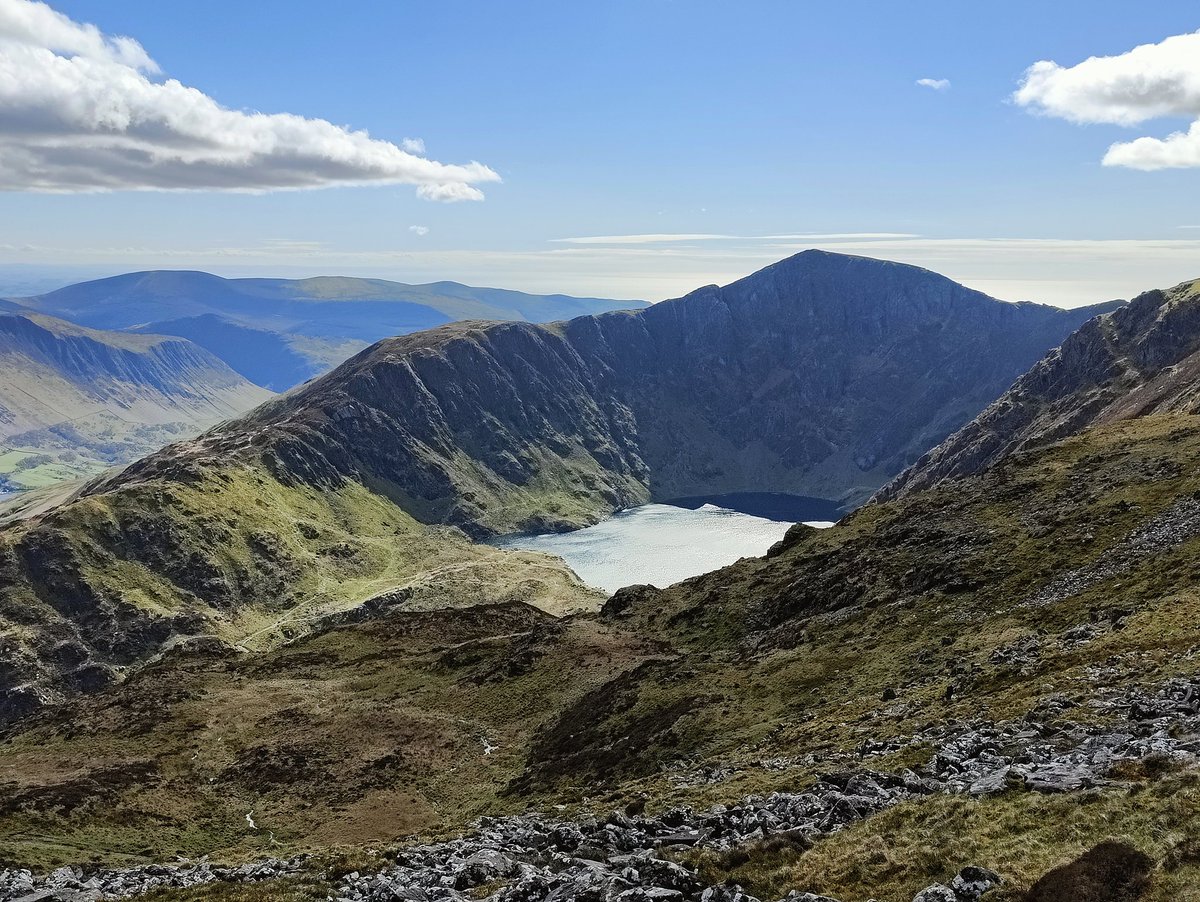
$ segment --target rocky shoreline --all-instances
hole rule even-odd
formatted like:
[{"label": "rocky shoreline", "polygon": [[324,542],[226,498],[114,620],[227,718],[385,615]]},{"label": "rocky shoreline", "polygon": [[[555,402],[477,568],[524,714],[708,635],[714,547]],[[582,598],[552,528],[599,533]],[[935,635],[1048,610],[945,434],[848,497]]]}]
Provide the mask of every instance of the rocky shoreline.
[{"label": "rocky shoreline", "polygon": [[[985,795],[1012,790],[1066,793],[1118,782],[1114,771],[1120,763],[1153,761],[1176,769],[1200,764],[1200,679],[1173,679],[1151,690],[1119,690],[1082,703],[1054,696],[1019,721],[949,724],[911,738],[937,749],[924,766],[891,773],[862,768],[825,774],[804,792],[778,792],[700,811],[683,806],[652,817],[621,812],[572,820],[536,815],[484,818],[472,833],[451,841],[407,847],[385,857],[386,865],[372,873],[352,873],[334,881],[337,902],[468,902],[563,902],[577,900],[640,902],[758,902],[737,887],[705,886],[695,871],[674,860],[690,849],[722,851],[782,836],[799,848],[896,804],[937,793]],[[185,888],[216,881],[250,883],[314,873],[315,864],[304,855],[231,867],[212,866],[206,861],[85,872],[65,867],[43,876],[24,870],[0,870],[0,902],[81,902],[129,898],[165,888]],[[967,866],[949,883],[923,889],[913,902],[975,902],[1001,879],[985,869]],[[1111,721],[1106,727],[1085,725],[1065,717],[1073,709],[1087,709]],[[794,890],[786,902],[821,902],[827,898]]]}]

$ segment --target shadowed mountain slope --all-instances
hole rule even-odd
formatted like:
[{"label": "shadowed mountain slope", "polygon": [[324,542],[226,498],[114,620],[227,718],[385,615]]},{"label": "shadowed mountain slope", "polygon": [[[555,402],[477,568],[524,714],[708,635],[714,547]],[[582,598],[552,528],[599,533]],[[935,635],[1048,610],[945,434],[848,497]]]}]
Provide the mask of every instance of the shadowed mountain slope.
[{"label": "shadowed mountain slope", "polygon": [[1077,433],[1090,426],[1121,421],[1158,412],[1200,412],[1200,280],[1146,293],[1121,309],[1091,321],[1043,359],[974,419],[881,491],[880,498],[888,498],[980,471],[1009,455]]},{"label": "shadowed mountain slope", "polygon": [[[243,325],[215,314],[203,314],[198,316],[158,322],[128,330],[132,332],[174,335],[185,338],[213,353],[250,381],[274,391],[283,391],[312,377],[318,370],[320,362],[313,359],[310,346],[307,351],[297,350],[287,337],[275,332]],[[348,352],[355,350],[352,342]]]}]

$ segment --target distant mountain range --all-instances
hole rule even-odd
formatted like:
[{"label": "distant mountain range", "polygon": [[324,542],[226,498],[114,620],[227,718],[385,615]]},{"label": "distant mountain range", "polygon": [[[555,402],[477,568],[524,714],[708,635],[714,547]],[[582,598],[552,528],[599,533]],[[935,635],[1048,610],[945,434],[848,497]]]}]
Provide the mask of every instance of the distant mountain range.
[{"label": "distant mountain range", "polygon": [[247,381],[210,353],[188,341],[177,338],[97,331],[39,313],[0,314],[0,485],[7,489],[27,489],[86,475],[128,461],[243,412],[270,397],[271,393]]},{"label": "distant mountain range", "polygon": [[97,329],[126,330],[186,337],[214,353],[249,380],[275,391],[282,391],[330,368],[369,344],[383,338],[422,330],[457,320],[505,320],[547,322],[588,314],[645,306],[645,302],[528,294],[510,290],[472,287],[453,282],[413,285],[376,279],[322,277],[298,280],[254,278],[228,279],[199,271],[148,271],[85,282],[33,297],[14,299],[11,303]]}]

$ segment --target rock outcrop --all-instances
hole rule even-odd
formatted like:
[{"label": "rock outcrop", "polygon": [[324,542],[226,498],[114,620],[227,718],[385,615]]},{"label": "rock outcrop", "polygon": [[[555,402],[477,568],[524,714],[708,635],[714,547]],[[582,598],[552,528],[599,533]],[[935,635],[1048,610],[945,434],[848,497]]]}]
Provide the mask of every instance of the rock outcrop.
[{"label": "rock outcrop", "polygon": [[[1096,709],[1123,712],[1128,720],[1102,729],[1061,721],[1062,709],[1050,709],[1019,724],[978,724],[968,731],[941,730],[910,738],[913,744],[933,743],[936,750],[927,765],[892,773],[864,769],[826,774],[807,790],[748,797],[700,811],[682,805],[652,817],[615,811],[605,816],[566,820],[538,814],[485,818],[461,838],[400,848],[382,858],[373,870],[354,871],[335,880],[338,902],[469,902],[546,902],[575,899],[612,899],[636,902],[758,902],[742,890],[724,885],[707,886],[695,869],[678,863],[681,852],[722,851],[774,843],[776,848],[807,850],[815,841],[898,804],[944,793],[982,795],[1018,788],[1054,795],[1113,782],[1110,776],[1120,765],[1167,758],[1177,767],[1197,765],[1196,741],[1174,739],[1173,732],[1193,736],[1200,723],[1200,683],[1177,680],[1148,692],[1137,690],[1092,702]],[[217,883],[262,883],[319,872],[319,864],[305,855],[222,868],[206,861],[89,871],[67,866],[41,876],[24,869],[0,870],[0,898],[74,902],[129,898],[155,891]],[[1005,880],[987,868],[968,864],[945,883],[935,883],[918,892],[912,902],[977,902]],[[1057,899],[1049,890],[1087,869],[1077,865],[1058,869],[1036,884],[1031,899]],[[971,780],[997,766],[1019,768],[1022,776],[1000,781]],[[829,897],[794,888],[781,902],[837,902]],[[1151,862],[1138,852],[1132,857],[1148,871]],[[1156,706],[1150,717],[1139,706]],[[1104,859],[1102,848],[1087,854]]]},{"label": "rock outcrop", "polygon": [[1032,449],[1080,432],[1090,426],[1121,421],[1159,412],[1195,413],[1200,410],[1200,281],[1185,283],[1167,291],[1149,291],[1124,307],[1087,323],[1043,359],[966,426],[931,451],[882,490],[877,497],[884,500],[981,471],[1009,455]]}]

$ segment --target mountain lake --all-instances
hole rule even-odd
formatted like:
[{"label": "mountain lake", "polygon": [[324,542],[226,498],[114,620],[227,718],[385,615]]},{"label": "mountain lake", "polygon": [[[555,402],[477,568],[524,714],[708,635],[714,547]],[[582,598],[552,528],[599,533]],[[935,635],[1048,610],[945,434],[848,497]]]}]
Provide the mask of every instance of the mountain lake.
[{"label": "mountain lake", "polygon": [[593,526],[566,533],[522,534],[499,537],[490,543],[502,548],[540,551],[560,556],[585,583],[610,593],[630,584],[648,584],[663,587],[730,564],[743,557],[763,555],[797,521],[821,528],[832,526],[843,512],[835,501],[774,493],[741,493],[678,499],[664,503],[652,503],[621,511]]}]

